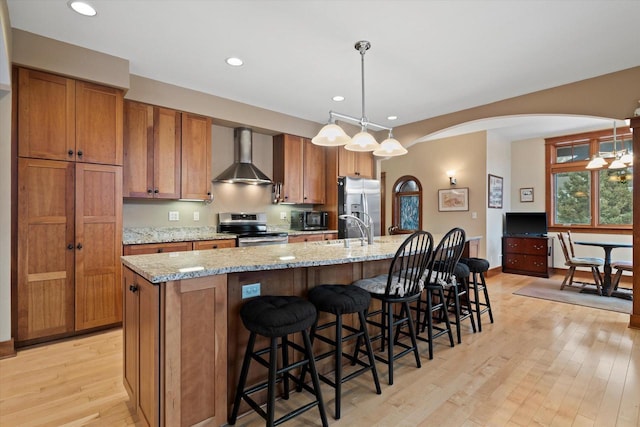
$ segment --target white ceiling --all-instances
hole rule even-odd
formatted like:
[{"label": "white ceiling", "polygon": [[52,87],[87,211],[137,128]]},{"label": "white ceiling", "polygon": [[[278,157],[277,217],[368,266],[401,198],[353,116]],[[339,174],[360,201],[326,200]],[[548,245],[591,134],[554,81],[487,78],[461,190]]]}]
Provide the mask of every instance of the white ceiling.
[{"label": "white ceiling", "polygon": [[[361,116],[360,54],[353,48],[357,40],[370,40],[372,47],[365,56],[366,113],[370,121],[387,126],[396,126],[640,65],[639,0],[478,0],[474,1],[254,0],[88,0],[98,11],[98,16],[87,19],[70,10],[66,0],[7,0],[12,27],[128,59],[131,73],[310,120],[325,123],[330,109],[353,116]],[[527,133],[520,125],[505,123],[484,125],[521,139],[543,135],[547,121],[555,133],[560,125],[557,119],[538,117]],[[246,63],[238,69],[227,66],[224,59],[231,56],[241,57]],[[347,99],[339,104],[330,99],[341,94]],[[396,122],[387,121],[387,115],[398,115]],[[569,129],[577,122],[566,123]]]}]

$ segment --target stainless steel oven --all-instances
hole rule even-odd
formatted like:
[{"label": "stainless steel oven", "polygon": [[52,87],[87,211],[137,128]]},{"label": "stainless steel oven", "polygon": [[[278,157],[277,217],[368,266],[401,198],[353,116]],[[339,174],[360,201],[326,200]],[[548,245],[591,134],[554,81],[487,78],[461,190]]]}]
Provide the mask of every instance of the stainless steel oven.
[{"label": "stainless steel oven", "polygon": [[284,244],[288,243],[288,234],[285,232],[273,232],[267,231],[266,220],[266,213],[219,213],[219,217],[218,232],[235,234],[237,237],[237,247],[258,246]]}]

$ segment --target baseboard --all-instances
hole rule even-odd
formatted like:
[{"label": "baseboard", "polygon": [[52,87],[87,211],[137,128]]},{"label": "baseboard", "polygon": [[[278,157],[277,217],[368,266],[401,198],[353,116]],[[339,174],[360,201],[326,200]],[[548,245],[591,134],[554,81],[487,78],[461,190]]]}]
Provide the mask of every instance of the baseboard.
[{"label": "baseboard", "polygon": [[9,340],[0,342],[0,359],[2,359],[16,356],[16,353],[14,343],[14,339],[12,338]]},{"label": "baseboard", "polygon": [[498,267],[491,268],[485,273],[485,277],[488,278],[502,273],[502,266],[496,266]]}]

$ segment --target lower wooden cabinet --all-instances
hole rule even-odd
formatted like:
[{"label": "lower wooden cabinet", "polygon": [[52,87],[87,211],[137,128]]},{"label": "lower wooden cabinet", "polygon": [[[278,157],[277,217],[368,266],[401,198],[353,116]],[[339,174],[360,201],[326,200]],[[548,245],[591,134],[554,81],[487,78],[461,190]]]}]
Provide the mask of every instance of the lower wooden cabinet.
[{"label": "lower wooden cabinet", "polygon": [[193,250],[203,250],[214,249],[231,248],[236,247],[236,239],[218,239],[216,240],[193,241]]},{"label": "lower wooden cabinet", "polygon": [[551,256],[551,240],[547,237],[505,237],[503,239],[503,272],[542,277],[549,278],[549,259]]},{"label": "lower wooden cabinet", "polygon": [[213,240],[191,241],[175,242],[140,244],[124,245],[123,250],[123,255],[139,255],[159,253],[179,252],[184,251],[229,248],[236,246],[236,239],[215,239]]},{"label": "lower wooden cabinet", "polygon": [[125,267],[123,271],[124,305],[123,332],[124,338],[123,382],[142,425],[163,426],[221,425],[226,424],[227,410],[227,277],[224,275],[153,284]]},{"label": "lower wooden cabinet", "polygon": [[292,235],[288,237],[288,243],[310,242],[317,241],[329,240],[333,240],[337,239],[337,232],[335,233],[308,233],[297,235]]},{"label": "lower wooden cabinet", "polygon": [[114,166],[38,159],[20,158],[18,162],[18,219],[17,270],[17,346],[75,334],[75,332],[120,323],[122,307],[120,256],[122,232],[122,167]]}]

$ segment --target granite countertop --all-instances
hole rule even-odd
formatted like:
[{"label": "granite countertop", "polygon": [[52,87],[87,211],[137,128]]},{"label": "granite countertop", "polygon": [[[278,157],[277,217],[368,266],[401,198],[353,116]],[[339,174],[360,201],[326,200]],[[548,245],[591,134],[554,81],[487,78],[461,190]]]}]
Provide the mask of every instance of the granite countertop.
[{"label": "granite countertop", "polygon": [[[228,233],[218,233],[216,226],[203,226],[199,227],[124,227],[122,245],[176,242],[205,240],[234,239],[236,235]],[[300,231],[268,226],[268,231],[281,232],[285,232],[291,235],[297,235],[325,233],[337,233],[338,230]]]},{"label": "granite countertop", "polygon": [[126,256],[121,258],[123,264],[153,283],[238,272],[269,270],[340,264],[392,258],[400,245],[409,235],[377,236],[373,245],[361,246],[359,239],[350,239],[350,248],[344,248],[344,240],[336,240],[274,245],[209,250]]}]

